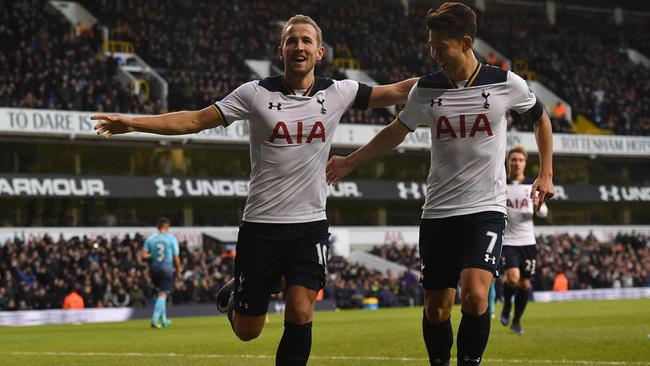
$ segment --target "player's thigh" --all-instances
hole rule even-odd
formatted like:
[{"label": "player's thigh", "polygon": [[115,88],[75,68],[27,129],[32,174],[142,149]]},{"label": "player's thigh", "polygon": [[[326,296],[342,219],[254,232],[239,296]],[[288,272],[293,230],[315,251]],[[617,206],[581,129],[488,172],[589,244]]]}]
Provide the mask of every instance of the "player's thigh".
[{"label": "player's thigh", "polygon": [[297,287],[312,291],[316,293],[324,287],[326,278],[327,262],[329,255],[329,227],[326,220],[296,224],[292,225],[292,236],[290,241],[284,245],[284,249],[285,255],[283,256],[282,271],[288,288]]},{"label": "player's thigh", "polygon": [[266,314],[252,316],[240,314],[235,310],[233,313],[233,322],[232,324],[235,334],[243,340],[251,340],[257,337],[261,332],[265,324],[266,318]]},{"label": "player's thigh", "polygon": [[235,259],[234,274],[235,279],[234,288],[234,309],[236,313],[254,318],[268,312],[269,296],[277,285],[281,274],[280,269],[282,262],[282,242],[277,239],[273,225],[247,222],[243,222],[240,226],[236,248],[237,255]]},{"label": "player's thigh", "polygon": [[456,289],[458,283],[460,272],[460,246],[458,242],[458,235],[457,230],[453,227],[454,219],[442,218],[440,219],[422,219],[420,225],[419,239],[420,265],[421,274],[420,279],[423,289],[431,291],[438,291],[450,289]]},{"label": "player's thigh", "polygon": [[498,276],[499,259],[501,258],[503,233],[505,228],[505,214],[498,212],[488,211],[469,215],[465,215],[462,219],[463,234],[460,242],[461,248],[461,266],[462,270],[472,268],[483,269],[493,274],[493,276]]}]

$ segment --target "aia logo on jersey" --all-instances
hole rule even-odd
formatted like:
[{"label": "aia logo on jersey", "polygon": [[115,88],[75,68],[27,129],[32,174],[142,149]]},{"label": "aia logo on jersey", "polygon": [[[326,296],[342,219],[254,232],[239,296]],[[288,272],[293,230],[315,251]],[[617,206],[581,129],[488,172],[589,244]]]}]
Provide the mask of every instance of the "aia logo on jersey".
[{"label": "aia logo on jersey", "polygon": [[290,133],[289,128],[286,123],[282,121],[278,121],[276,124],[268,141],[272,143],[278,140],[283,140],[288,144],[294,144],[294,137],[296,144],[302,144],[304,139],[304,143],[309,144],[315,140],[319,140],[322,142],[326,142],[326,134],[324,126],[322,122],[318,121],[315,122],[307,136],[304,135],[303,130],[304,127],[303,122],[298,122],[294,125],[295,130],[294,134]]},{"label": "aia logo on jersey", "polygon": [[529,207],[529,200],[527,199],[521,199],[521,200],[514,198],[516,199],[510,200],[512,199],[507,199],[506,202],[507,207],[513,208],[516,209],[524,209],[524,208],[528,209]]},{"label": "aia logo on jersey", "polygon": [[440,116],[437,122],[436,138],[439,139],[445,135],[447,135],[451,138],[458,138],[475,137],[477,133],[482,132],[486,133],[488,137],[493,135],[493,133],[487,115],[483,114],[478,114],[474,120],[468,135],[466,128],[466,115],[460,115],[459,118],[458,128],[456,131],[452,125],[449,118],[446,116]]}]

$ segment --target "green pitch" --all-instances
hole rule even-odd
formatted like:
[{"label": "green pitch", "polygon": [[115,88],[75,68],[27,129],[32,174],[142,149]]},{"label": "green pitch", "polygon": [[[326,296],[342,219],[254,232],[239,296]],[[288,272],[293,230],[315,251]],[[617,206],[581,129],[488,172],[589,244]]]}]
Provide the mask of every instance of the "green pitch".
[{"label": "green pitch", "polygon": [[[115,323],[9,328],[0,328],[0,366],[57,365],[132,365],[145,366],[184,365],[239,366],[274,365],[274,354],[283,328],[281,316],[272,314],[260,338],[248,343],[239,342],[232,333],[224,317],[176,318],[169,329],[150,329],[147,320]],[[493,320],[490,340],[482,365],[650,365],[650,299],[638,300],[529,304],[523,323],[526,334],[522,336],[513,334],[497,320]],[[310,365],[428,365],[420,331],[421,307],[367,311],[320,312],[316,316]],[[460,319],[459,307],[455,307],[452,320],[456,330]]]}]

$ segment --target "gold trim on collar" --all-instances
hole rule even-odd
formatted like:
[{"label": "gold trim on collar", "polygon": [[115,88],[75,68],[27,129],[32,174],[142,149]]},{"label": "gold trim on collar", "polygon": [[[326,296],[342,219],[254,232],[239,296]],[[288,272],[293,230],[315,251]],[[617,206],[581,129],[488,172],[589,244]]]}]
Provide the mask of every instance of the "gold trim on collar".
[{"label": "gold trim on collar", "polygon": [[467,85],[466,83],[465,87],[470,87],[475,80],[479,73],[482,66],[480,62],[477,65],[477,66],[472,74],[468,80]]}]

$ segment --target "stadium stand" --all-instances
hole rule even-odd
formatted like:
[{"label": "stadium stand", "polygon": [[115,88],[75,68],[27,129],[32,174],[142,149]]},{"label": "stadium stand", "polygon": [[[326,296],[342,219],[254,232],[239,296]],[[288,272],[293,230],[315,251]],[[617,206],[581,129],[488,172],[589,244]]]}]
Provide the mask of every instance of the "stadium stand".
[{"label": "stadium stand", "polygon": [[[115,72],[115,60],[100,53],[100,28],[107,27],[111,39],[133,42],[137,54],[158,70],[169,83],[168,108],[172,110],[201,108],[224,96],[238,85],[255,77],[245,64],[244,59],[275,59],[279,22],[297,12],[313,15],[322,27],[326,42],[332,46],[334,58],[321,64],[319,74],[342,79],[344,66],[357,65],[379,83],[387,83],[437,70],[428,54],[423,23],[426,10],[440,2],[411,0],[406,11],[401,2],[392,0],[347,2],[338,0],[323,4],[293,0],[271,4],[254,1],[230,2],[195,1],[170,5],[165,2],[138,3],[102,1],[80,1],[100,22],[76,37],[64,19],[41,0],[2,4],[0,35],[5,55],[0,60],[1,69],[0,106],[148,113],[164,112],[159,101],[133,96],[112,78]],[[584,115],[600,128],[613,130],[616,134],[647,135],[650,130],[649,109],[648,69],[629,60],[622,50],[630,45],[647,56],[650,50],[647,32],[641,32],[648,21],[631,17],[621,26],[614,24],[610,16],[598,13],[558,12],[557,23],[551,26],[542,8],[505,5],[490,2],[485,14],[479,13],[480,36],[513,60],[522,60],[536,78],[571,104],[575,114]],[[352,123],[386,124],[393,117],[386,111],[353,112],[343,120]],[[571,132],[570,126],[560,113],[554,120],[555,131]],[[520,131],[528,131],[532,128],[513,115],[510,127]],[[581,34],[570,42],[563,42],[562,34]],[[485,55],[485,61],[500,64],[490,55]]]},{"label": "stadium stand", "polygon": [[106,111],[133,113],[160,113],[160,100],[146,100],[141,96],[134,96],[114,78],[117,66],[115,58],[105,56],[98,51],[102,42],[99,27],[88,29],[76,35],[71,25],[56,11],[41,0],[31,0],[22,2],[3,2],[0,7],[0,107],[31,108],[41,108],[65,110]]},{"label": "stadium stand", "polygon": [[[66,295],[77,288],[87,307],[145,306],[156,295],[146,265],[136,256],[144,241],[141,235],[121,239],[75,238],[68,240],[47,237],[8,241],[0,248],[0,308],[4,311],[60,308]],[[647,236],[633,234],[619,235],[607,242],[600,241],[591,236],[584,237],[562,234],[538,237],[537,273],[533,287],[539,291],[551,290],[556,276],[561,272],[567,277],[570,289],[639,287],[650,286],[650,249]],[[329,278],[324,290],[324,297],[335,300],[338,308],[363,307],[363,298],[376,297],[381,307],[418,305],[422,303],[422,290],[413,271],[401,273],[383,273],[349,261],[339,256],[333,256],[328,263]],[[182,281],[176,281],[172,302],[177,304],[198,303],[211,303],[221,286],[229,280],[233,262],[229,254],[219,254],[211,248],[191,250],[182,242],[180,257],[184,269]],[[409,246],[383,245],[371,249],[375,254],[413,269],[417,268],[418,259],[417,250]]]}]

